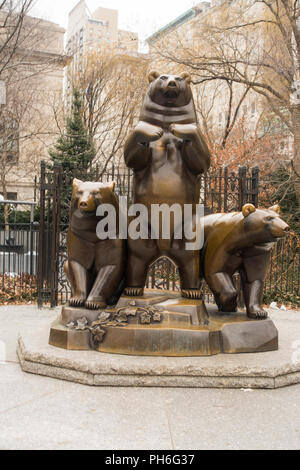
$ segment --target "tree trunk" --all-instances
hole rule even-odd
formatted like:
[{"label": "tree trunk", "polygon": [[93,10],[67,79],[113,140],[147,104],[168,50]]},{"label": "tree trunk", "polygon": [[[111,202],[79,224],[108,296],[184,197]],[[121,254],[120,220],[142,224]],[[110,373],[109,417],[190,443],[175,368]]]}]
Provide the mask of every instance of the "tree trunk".
[{"label": "tree trunk", "polygon": [[295,189],[298,201],[300,206],[300,104],[292,106],[292,123],[294,139],[294,151],[293,166],[295,173]]},{"label": "tree trunk", "polygon": [[[4,204],[4,213],[5,231],[8,232],[9,230],[9,208],[7,204]],[[4,200],[7,200],[8,195],[7,190],[6,184],[6,180],[4,175],[2,175],[1,181],[3,197],[4,197]]]}]

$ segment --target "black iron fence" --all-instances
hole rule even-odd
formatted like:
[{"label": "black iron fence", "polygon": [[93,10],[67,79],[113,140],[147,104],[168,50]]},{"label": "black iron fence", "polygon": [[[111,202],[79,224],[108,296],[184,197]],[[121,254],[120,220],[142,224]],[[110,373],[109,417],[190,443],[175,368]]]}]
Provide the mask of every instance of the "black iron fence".
[{"label": "black iron fence", "polygon": [[284,239],[278,241],[273,250],[265,287],[265,302],[269,303],[272,301],[276,301],[300,306],[300,251],[299,238],[294,234],[292,233]]},{"label": "black iron fence", "polygon": [[[37,272],[39,237],[39,225],[34,222],[34,209],[37,203],[9,201],[2,200],[0,206],[1,210],[0,215],[0,303],[31,301],[37,298],[38,289],[37,286]],[[20,222],[17,214],[28,215],[27,220]],[[20,213],[16,210],[19,208],[23,209]]]},{"label": "black iron fence", "polygon": [[[66,245],[68,224],[68,212],[71,194],[66,188],[71,188],[74,176],[87,181],[116,181],[116,193],[121,196],[127,196],[129,205],[132,201],[133,189],[134,185],[132,171],[125,169],[121,170],[113,167],[102,174],[97,167],[85,172],[75,168],[70,175],[57,165],[51,171],[42,162],[40,187],[41,193],[40,237],[39,252],[39,306],[48,303],[53,306],[67,301],[70,296],[70,289],[64,273],[64,264],[67,258],[67,249]],[[216,171],[211,171],[200,177],[201,191],[199,203],[203,204],[208,212],[216,212],[240,210],[247,201],[258,205],[258,194],[259,172],[257,167],[248,170],[244,167],[240,167],[238,172],[231,171],[227,168],[222,168]],[[173,263],[165,258],[161,258],[149,270],[147,282],[147,287],[152,288],[172,290],[179,290],[179,279],[177,270]],[[206,291],[207,297],[210,292]]]},{"label": "black iron fence", "polygon": [[[67,302],[70,296],[70,287],[64,274],[64,264],[67,258],[67,237],[70,190],[74,174],[66,174],[58,164],[51,170],[42,162],[41,169],[40,186],[39,223],[18,223],[14,221],[0,224],[0,302],[14,300],[33,300],[37,298],[39,306],[48,305],[53,306]],[[259,205],[259,171],[257,167],[250,169],[241,166],[237,172],[231,171],[227,168],[211,171],[201,177],[201,188],[200,203],[204,204],[207,212],[227,212],[240,210],[245,203],[250,202],[257,206]],[[299,241],[291,234],[287,239],[280,241],[273,250],[272,258],[265,288],[265,302],[273,300],[295,303],[299,300]],[[97,167],[87,172],[78,171],[76,176],[83,180],[98,181],[116,181],[116,194],[128,197],[128,204],[132,203],[133,185],[133,174],[128,169],[120,170],[113,167],[102,174]],[[147,287],[159,289],[176,290],[180,289],[178,272],[174,264],[167,259],[161,258],[149,268]],[[204,283],[204,292],[207,300],[213,299],[210,292]],[[237,275],[236,282],[239,287],[239,279]]]}]

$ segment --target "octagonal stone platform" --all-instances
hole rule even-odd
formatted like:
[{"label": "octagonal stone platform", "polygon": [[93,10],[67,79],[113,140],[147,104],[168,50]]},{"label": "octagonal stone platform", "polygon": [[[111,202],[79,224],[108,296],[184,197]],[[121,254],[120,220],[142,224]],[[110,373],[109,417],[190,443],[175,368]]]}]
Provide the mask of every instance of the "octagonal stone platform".
[{"label": "octagonal stone platform", "polygon": [[22,369],[27,372],[92,386],[155,387],[231,388],[273,389],[300,383],[300,312],[294,311],[287,312],[279,311],[273,312],[269,315],[279,332],[279,350],[261,353],[239,354],[223,354],[206,357],[143,357],[101,353],[94,351],[69,351],[48,345],[49,333],[49,328],[43,327],[37,328],[33,318],[31,333],[21,331],[18,346],[18,355]]}]

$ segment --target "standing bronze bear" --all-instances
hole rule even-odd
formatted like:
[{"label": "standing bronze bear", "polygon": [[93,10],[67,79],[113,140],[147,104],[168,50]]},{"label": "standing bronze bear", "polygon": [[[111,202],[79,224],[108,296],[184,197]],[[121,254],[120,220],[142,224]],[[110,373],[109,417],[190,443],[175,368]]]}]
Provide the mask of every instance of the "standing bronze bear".
[{"label": "standing bronze bear", "polygon": [[92,310],[106,307],[110,299],[118,290],[125,273],[125,241],[117,238],[104,240],[100,240],[97,235],[97,225],[101,219],[97,216],[97,209],[100,204],[111,204],[115,209],[118,220],[119,205],[114,190],[115,183],[83,182],[74,178],[70,217],[70,223],[67,242],[68,260],[65,264],[65,271],[71,286],[72,294],[69,304],[74,307],[85,307]]},{"label": "standing bronze bear", "polygon": [[263,288],[273,246],[277,240],[287,235],[289,227],[280,217],[280,207],[276,205],[268,209],[257,209],[251,204],[245,204],[241,212],[212,214],[204,217],[205,244],[202,253],[202,264],[203,276],[214,295],[217,306],[221,312],[235,312],[237,308],[237,292],[233,282],[233,276],[237,271],[240,275],[248,318],[259,319],[267,318],[267,313],[262,306]]},{"label": "standing bronze bear", "polygon": [[[150,72],[149,77],[150,85],[146,94],[140,117],[140,121],[127,140],[125,147],[125,161],[128,167],[134,170],[134,203],[142,204],[146,206],[150,215],[152,204],[167,204],[170,208],[175,202],[183,208],[186,203],[192,205],[193,215],[191,225],[195,226],[195,214],[196,206],[199,202],[200,192],[199,176],[209,168],[211,157],[203,136],[198,125],[192,93],[190,85],[191,79],[190,75],[186,73],[179,75],[161,75],[156,72]],[[201,295],[199,290],[200,284],[199,274],[200,264],[200,256],[199,251],[190,251],[186,249],[186,240],[174,240],[174,233],[175,227],[173,225],[170,239],[166,240],[159,236],[158,240],[148,239],[128,240],[127,284],[126,295],[142,295],[144,289],[148,268],[155,260],[162,256],[167,256],[178,265],[183,296],[194,298]],[[149,215],[148,224],[151,233],[151,220]]]}]

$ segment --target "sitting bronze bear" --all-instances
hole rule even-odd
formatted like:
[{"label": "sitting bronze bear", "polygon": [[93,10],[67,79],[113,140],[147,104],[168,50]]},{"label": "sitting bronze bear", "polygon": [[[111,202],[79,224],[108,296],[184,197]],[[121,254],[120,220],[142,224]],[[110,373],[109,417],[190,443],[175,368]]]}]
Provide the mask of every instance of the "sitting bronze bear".
[{"label": "sitting bronze bear", "polygon": [[96,214],[99,204],[112,204],[118,214],[118,201],[114,191],[114,183],[101,183],[83,182],[74,178],[70,217],[70,224],[67,243],[68,255],[68,260],[65,264],[65,271],[71,286],[72,294],[69,304],[74,307],[85,307],[92,310],[106,307],[109,300],[118,289],[124,276],[125,266],[125,240],[115,239],[100,240],[97,236],[96,229],[100,219]]}]

